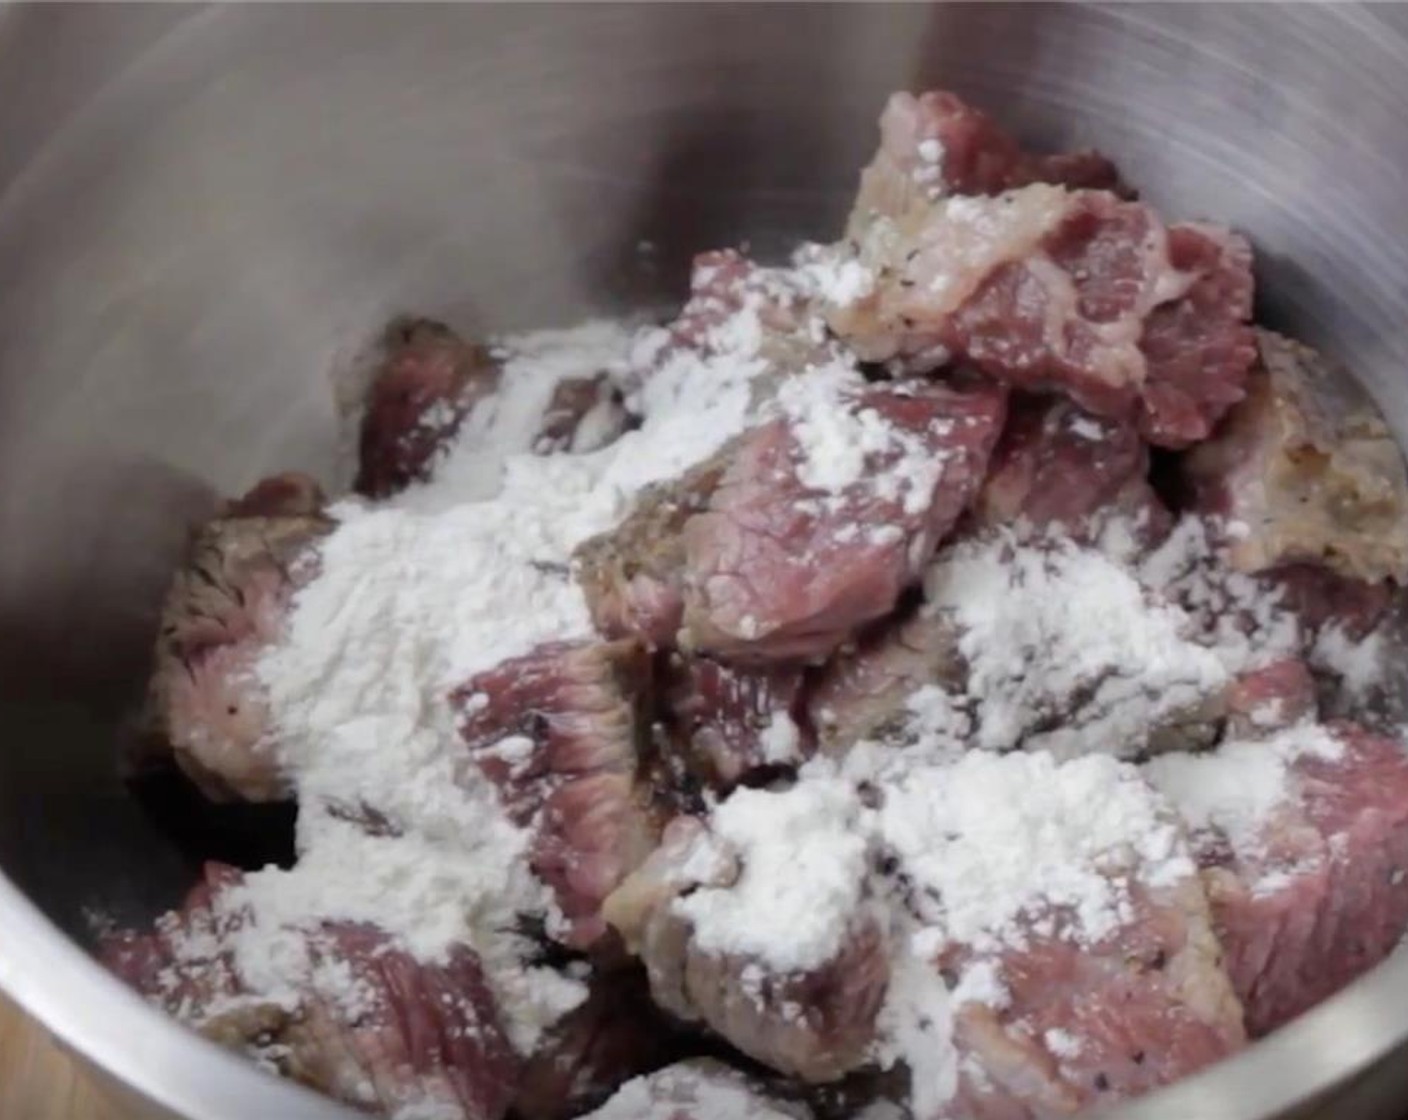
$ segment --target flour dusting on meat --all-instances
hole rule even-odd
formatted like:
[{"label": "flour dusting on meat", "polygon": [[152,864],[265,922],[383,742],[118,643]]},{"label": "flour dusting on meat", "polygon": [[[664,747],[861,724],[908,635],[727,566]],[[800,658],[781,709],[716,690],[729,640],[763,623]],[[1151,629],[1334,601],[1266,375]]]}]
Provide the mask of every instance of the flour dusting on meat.
[{"label": "flour dusting on meat", "polygon": [[[308,981],[307,928],[326,920],[366,921],[386,931],[419,959],[434,961],[459,944],[479,954],[519,1050],[530,1052],[540,1034],[582,997],[576,982],[552,970],[521,967],[532,946],[514,931],[526,919],[561,924],[552,895],[526,866],[532,831],[509,821],[492,786],[465,765],[448,696],[471,677],[548,642],[586,638],[593,632],[583,593],[568,571],[577,544],[621,520],[640,488],[683,471],[753,422],[756,383],[773,369],[768,332],[811,337],[805,318],[782,333],[764,323],[771,307],[800,303],[815,281],[783,271],[757,270],[739,306],[700,301],[704,322],[685,346],[665,328],[628,329],[608,322],[508,339],[500,346],[507,377],[471,413],[430,479],[378,504],[349,499],[330,507],[337,526],[317,554],[318,576],[295,602],[281,641],[261,658],[256,671],[268,694],[281,752],[300,799],[297,866],[254,872],[216,904],[252,915],[232,939],[238,967],[254,990],[289,997]],[[563,377],[606,374],[642,420],[601,452],[533,455],[535,424]],[[781,712],[763,742],[770,758],[792,758],[796,731]],[[825,415],[828,400],[839,414],[841,396],[814,401],[808,414],[819,426],[851,422]],[[835,367],[824,381],[835,390],[863,383],[857,375]],[[872,417],[873,436],[890,448],[896,439],[879,417]],[[361,821],[370,815],[382,824],[370,830]]]},{"label": "flour dusting on meat", "polygon": [[[356,494],[329,504],[309,480],[274,479],[224,508],[168,597],[152,702],[172,756],[218,798],[297,799],[296,863],[247,871],[212,863],[182,908],[106,947],[113,969],[205,1034],[358,1108],[403,1120],[810,1120],[815,1116],[1029,1119],[1099,1111],[1217,1062],[1374,965],[1408,926],[1408,754],[1381,730],[1408,719],[1408,697],[1388,668],[1408,639],[1408,601],[1381,564],[1306,561],[1344,503],[1311,484],[1331,475],[1390,522],[1407,476],[1371,404],[1337,427],[1315,410],[1326,365],[1311,351],[1251,330],[1251,248],[1230,230],[1164,221],[1093,151],[1037,157],[953,94],[892,97],[843,239],[768,268],[731,249],[697,257],[686,302],[666,325],[600,321],[475,343],[428,319],[393,323],[368,401]],[[1281,528],[1253,516],[1289,461],[1314,511],[1271,502]],[[1273,393],[1292,357],[1304,422],[1289,437]],[[1180,507],[1150,462],[1195,485],[1201,499]],[[1363,447],[1334,460],[1343,427]],[[748,1074],[701,1054],[746,1056]]]}]

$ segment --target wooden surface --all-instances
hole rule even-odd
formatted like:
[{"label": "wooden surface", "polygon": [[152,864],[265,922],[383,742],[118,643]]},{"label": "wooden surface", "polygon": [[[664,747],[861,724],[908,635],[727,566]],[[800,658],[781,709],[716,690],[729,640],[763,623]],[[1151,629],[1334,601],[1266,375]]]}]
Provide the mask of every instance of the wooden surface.
[{"label": "wooden surface", "polygon": [[40,1029],[0,996],[0,1120],[142,1120],[125,1110],[121,1110],[99,1095],[59,1047]]}]

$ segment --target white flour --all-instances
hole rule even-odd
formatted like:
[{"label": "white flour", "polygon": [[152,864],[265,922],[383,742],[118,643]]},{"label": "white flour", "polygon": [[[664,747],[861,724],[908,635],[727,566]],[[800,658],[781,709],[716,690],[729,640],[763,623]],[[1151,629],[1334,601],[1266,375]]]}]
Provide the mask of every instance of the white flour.
[{"label": "white flour", "polygon": [[[948,548],[931,567],[925,579],[926,612],[949,619],[958,631],[958,647],[968,666],[967,686],[956,694],[929,685],[909,701],[917,725],[962,736],[966,744],[1004,751],[1020,744],[1050,750],[1064,757],[1099,752],[1130,756],[1145,750],[1152,730],[1186,719],[1229,684],[1237,672],[1292,649],[1298,635],[1293,619],[1276,611],[1265,593],[1249,580],[1245,587],[1210,589],[1204,567],[1187,556],[1205,543],[1197,526],[1178,529],[1171,542],[1140,564],[1060,538],[1031,539],[1001,530]],[[1238,603],[1248,609],[1247,631],[1205,619],[1204,607],[1210,601]],[[971,717],[976,729],[969,738],[966,723]]]},{"label": "white flour", "polygon": [[[1172,815],[1132,766],[1099,754],[1060,763],[1046,751],[1000,755],[975,750],[949,765],[909,764],[905,758],[884,759],[873,780],[883,796],[869,823],[880,846],[897,858],[913,886],[920,923],[941,933],[940,940],[986,951],[1025,946],[1031,930],[1091,945],[1131,920],[1128,889],[1132,881],[1160,887],[1194,873]],[[1049,920],[1057,911],[1064,915],[1058,929]]]},{"label": "white flour", "polygon": [[859,903],[866,867],[867,841],[858,826],[861,805],[850,783],[836,780],[814,780],[780,793],[741,788],[714,810],[711,820],[714,841],[739,858],[742,869],[738,882],[725,889],[702,887],[674,902],[676,911],[693,922],[695,943],[707,952],[753,954],[782,972],[820,967],[837,952]]},{"label": "white flour", "polygon": [[812,1114],[803,1106],[770,1101],[752,1088],[742,1075],[718,1063],[707,1061],[697,1061],[671,1067],[627,1082],[600,1108],[588,1114],[583,1120],[716,1120],[804,1120]]},{"label": "white flour", "polygon": [[801,732],[796,723],[786,711],[777,710],[770,714],[769,722],[759,735],[763,761],[773,764],[782,764],[800,761],[802,740]]},{"label": "white flour", "polygon": [[[713,811],[711,848],[737,857],[742,873],[733,887],[698,889],[673,902],[676,912],[692,921],[694,947],[719,954],[746,954],[777,974],[818,967],[834,957],[859,914],[879,916],[890,928],[892,978],[880,1019],[876,1060],[887,1066],[903,1059],[911,1070],[915,1114],[936,1116],[957,1085],[960,1060],[952,1038],[953,1011],[969,1001],[1002,1008],[1009,999],[996,958],[1005,950],[1027,947],[1033,937],[1093,945],[1134,920],[1132,889],[1168,887],[1196,874],[1175,816],[1133,766],[1099,754],[1062,763],[1046,752],[1001,755],[975,750],[954,761],[941,761],[931,742],[904,748],[863,742],[839,762],[817,758],[803,767],[798,784],[784,791],[740,790]],[[951,989],[941,975],[938,959],[956,947],[970,956]]]},{"label": "white flour", "polygon": [[[677,477],[754,423],[785,415],[797,445],[801,482],[824,495],[866,484],[913,515],[927,505],[944,463],[873,410],[853,407],[866,382],[826,339],[808,299],[843,304],[867,292],[861,266],[811,253],[791,272],[763,272],[749,281],[742,309],[699,331],[689,347],[665,329],[630,330],[609,322],[506,340],[504,385],[473,410],[430,480],[378,505],[347,499],[330,510],[339,525],[320,547],[317,576],[297,597],[282,640],[256,666],[300,805],[297,867],[254,872],[219,907],[249,914],[229,946],[242,981],[257,995],[293,1003],[311,987],[354,1011],[363,998],[346,969],[311,963],[305,933],[327,919],[371,923],[419,960],[440,961],[458,944],[479,954],[515,1046],[526,1054],[586,990],[567,974],[528,966],[521,921],[560,922],[550,890],[527,869],[532,833],[509,822],[496,791],[467,761],[448,696],[473,676],[549,641],[590,637],[590,612],[569,565],[578,543],[619,523],[643,486]],[[1159,550],[1140,556],[1134,534],[1112,532],[1100,549],[998,533],[949,547],[927,574],[925,609],[952,617],[969,676],[962,693],[929,684],[908,699],[914,742],[905,748],[862,742],[840,761],[813,760],[789,790],[739,789],[712,810],[709,852],[737,858],[741,876],[729,888],[701,887],[675,901],[703,951],[745,954],[782,973],[819,967],[837,954],[858,913],[882,910],[897,951],[878,1059],[910,1064],[919,1114],[936,1114],[958,1084],[951,1011],[968,1000],[1000,1006],[1008,996],[992,959],[969,960],[950,991],[935,962],[946,946],[992,957],[1035,936],[1092,945],[1131,920],[1131,887],[1169,885],[1194,872],[1167,804],[1119,755],[1143,749],[1151,728],[1219,692],[1243,669],[1292,648],[1296,626],[1253,581],[1220,571],[1202,525],[1185,521]],[[1209,759],[1171,759],[1148,771],[1191,820],[1227,827],[1267,810],[1290,756],[1273,749],[1253,760],[1230,748]],[[597,452],[532,455],[544,407],[564,378],[612,377],[641,425]],[[678,1080],[699,1118],[755,1115],[738,1083]],[[761,736],[768,761],[795,761],[803,730],[778,711]],[[968,242],[983,242],[997,199],[948,205]],[[598,1118],[656,1099],[660,1079],[629,1083]],[[808,376],[781,381],[778,354],[800,341]],[[507,762],[526,762],[527,740],[510,736],[494,748]],[[902,899],[885,862],[901,870],[910,892]],[[856,526],[879,543],[896,526]],[[1051,1050],[1070,1051],[1080,1040],[1054,1039]],[[786,305],[792,326],[778,327],[777,306]]]},{"label": "white flour", "polygon": [[1383,685],[1389,673],[1396,669],[1393,658],[1388,656],[1387,643],[1381,630],[1376,630],[1357,640],[1349,635],[1341,625],[1332,624],[1325,627],[1317,636],[1312,653],[1312,663],[1318,668],[1328,669],[1339,677],[1344,688],[1353,699],[1362,702],[1369,698],[1373,691]]},{"label": "white flour", "polygon": [[[474,406],[457,436],[437,458],[432,483],[414,485],[395,501],[399,506],[435,509],[498,495],[507,458],[532,451],[554,391],[563,381],[594,378],[604,373],[618,383],[625,381],[633,333],[620,323],[596,319],[567,330],[547,330],[502,338],[494,348],[494,355],[503,365],[498,389]],[[577,449],[592,450],[592,425],[584,423],[587,435]]]},{"label": "white flour", "polygon": [[[856,401],[866,382],[850,364],[840,362],[810,371],[807,376],[788,380],[777,390],[776,407],[789,421],[789,429],[798,446],[798,478],[806,488],[835,496],[864,483],[879,499],[901,503],[906,514],[915,515],[929,506],[945,460],[915,434],[898,430],[873,407],[858,407]],[[952,425],[940,421],[935,434],[944,434]]]},{"label": "white flour", "polygon": [[1175,754],[1153,759],[1144,768],[1147,777],[1173,804],[1190,830],[1196,832],[1212,830],[1226,837],[1235,852],[1249,855],[1258,852],[1264,840],[1263,830],[1276,809],[1292,794],[1291,764],[1304,756],[1334,759],[1342,753],[1343,745],[1321,725],[1301,724],[1263,740],[1224,743],[1211,753],[1199,755]]},{"label": "white flour", "polygon": [[[764,274],[744,309],[709,329],[699,350],[671,347],[663,330],[628,331],[609,322],[507,339],[504,386],[475,409],[430,481],[380,504],[348,499],[331,509],[339,527],[321,545],[318,576],[296,599],[282,642],[263,656],[256,670],[267,691],[284,765],[292,773],[300,805],[297,867],[254,872],[221,906],[247,909],[253,918],[233,937],[237,967],[254,992],[288,999],[311,983],[304,931],[329,918],[376,924],[419,959],[438,961],[455,944],[467,944],[480,955],[516,1046],[528,1053],[544,1030],[583,996],[582,985],[547,970],[521,967],[526,945],[513,930],[524,915],[554,924],[560,919],[549,891],[526,868],[530,834],[508,822],[494,789],[465,762],[447,696],[472,676],[547,641],[585,637],[592,632],[586,602],[568,568],[574,546],[620,521],[640,487],[676,476],[751,423],[754,382],[771,369],[760,353],[768,338],[760,319],[767,292],[786,280]],[[565,378],[592,377],[604,371],[621,382],[643,423],[606,449],[590,454],[529,455],[551,390]],[[779,758],[795,750],[796,728],[777,720],[766,744]],[[347,822],[370,810],[388,823],[391,836]]]},{"label": "white flour", "polygon": [[[1280,592],[1268,588],[1254,578],[1226,567],[1213,543],[1219,535],[1207,521],[1195,516],[1184,516],[1155,551],[1134,560],[1140,581],[1180,606],[1190,618],[1201,641],[1215,648],[1226,667],[1234,672],[1261,666],[1298,650],[1301,637],[1297,617],[1282,605]],[[1132,545],[1126,536],[1125,547]]]},{"label": "white flour", "polygon": [[886,1069],[903,1060],[910,1069],[909,1115],[920,1117],[940,1117],[944,1104],[952,1097],[958,1085],[958,1062],[953,1036],[953,999],[933,961],[927,937],[908,937],[898,940],[892,956],[890,985],[877,1022],[877,1061]]}]

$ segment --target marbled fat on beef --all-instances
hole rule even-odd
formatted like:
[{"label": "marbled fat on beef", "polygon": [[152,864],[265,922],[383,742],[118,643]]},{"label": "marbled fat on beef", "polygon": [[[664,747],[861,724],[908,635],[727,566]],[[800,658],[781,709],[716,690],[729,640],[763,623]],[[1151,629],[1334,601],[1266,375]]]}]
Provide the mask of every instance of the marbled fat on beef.
[{"label": "marbled fat on beef", "polygon": [[[1252,308],[1251,252],[1244,239],[1210,226],[1166,226],[1148,207],[1099,190],[1070,190],[1035,181],[993,197],[947,194],[919,189],[879,190],[901,162],[923,163],[923,154],[896,155],[895,144],[918,137],[912,128],[882,123],[882,150],[866,173],[846,235],[858,259],[876,278],[867,294],[832,307],[828,318],[834,330],[864,359],[936,367],[952,356],[966,358],[988,373],[1021,388],[1065,391],[1091,413],[1135,422],[1143,437],[1161,446],[1184,447],[1206,437],[1222,414],[1238,400],[1255,352],[1249,320]],[[903,103],[892,103],[886,116],[906,112]]]},{"label": "marbled fat on beef", "polygon": [[496,785],[511,819],[534,833],[529,866],[552,888],[568,925],[560,934],[572,945],[588,946],[606,930],[599,913],[602,901],[653,848],[659,830],[648,789],[642,781],[649,725],[650,662],[643,648],[632,640],[612,642],[551,643],[475,676],[451,697],[460,714],[459,730],[469,749],[468,760]]},{"label": "marbled fat on beef", "polygon": [[1098,189],[1126,193],[1115,168],[1106,158],[1093,151],[1037,156],[1023,152],[1014,138],[985,113],[946,91],[930,91],[917,96],[901,92],[890,96],[880,119],[881,143],[873,162],[863,171],[854,214],[862,220],[871,215],[898,218],[912,208],[947,195],[995,195],[1040,181],[1073,189]]},{"label": "marbled fat on beef", "polygon": [[155,734],[185,774],[212,800],[272,801],[288,796],[288,782],[280,763],[266,695],[253,670],[261,652],[278,640],[293,594],[316,574],[316,544],[333,526],[321,513],[322,495],[315,482],[303,475],[282,475],[263,481],[243,497],[226,503],[214,519],[196,531],[185,563],[175,577],[164,602],[149,703]]}]

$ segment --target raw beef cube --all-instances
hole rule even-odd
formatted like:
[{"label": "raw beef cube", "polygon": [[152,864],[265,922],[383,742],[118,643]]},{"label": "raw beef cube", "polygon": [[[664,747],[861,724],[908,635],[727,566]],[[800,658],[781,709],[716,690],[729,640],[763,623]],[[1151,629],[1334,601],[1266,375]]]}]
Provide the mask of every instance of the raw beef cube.
[{"label": "raw beef cube", "polygon": [[984,382],[961,387],[912,383],[839,388],[832,394],[820,372],[791,379],[780,396],[784,414],[743,436],[705,510],[685,523],[684,632],[688,648],[734,662],[755,664],[823,658],[860,627],[889,613],[903,590],[917,581],[925,563],[967,506],[981,482],[1005,412],[1005,393]]},{"label": "raw beef cube", "polygon": [[[605,916],[646,967],[656,1003],[686,1021],[702,1021],[747,1055],[782,1072],[812,1082],[832,1081],[865,1062],[888,979],[888,946],[877,920],[857,909],[838,933],[836,949],[817,965],[802,969],[778,969],[753,954],[717,950],[698,944],[694,923],[678,903],[702,892],[728,894],[747,871],[734,850],[713,838],[707,825],[695,818],[679,817],[667,827],[661,847],[606,901]],[[735,799],[754,792],[739,791]]]},{"label": "raw beef cube", "polygon": [[1224,413],[1243,398],[1247,373],[1255,359],[1254,333],[1247,324],[1251,317],[1254,287],[1252,246],[1241,236],[1209,224],[1179,224],[1167,228],[1167,262],[1186,286],[1180,297],[1159,302],[1145,318],[1139,345],[1145,368],[1137,421],[1149,443],[1179,449],[1206,438]]},{"label": "raw beef cube", "polygon": [[828,755],[840,755],[858,741],[872,739],[898,743],[925,729],[925,700],[931,692],[961,691],[966,679],[966,666],[957,647],[959,635],[951,619],[918,612],[863,638],[854,649],[838,653],[819,674],[808,695],[809,718],[816,730],[819,748]]},{"label": "raw beef cube", "polygon": [[1229,546],[1230,561],[1242,571],[1259,572],[1293,563],[1321,564],[1349,579],[1371,582],[1408,577],[1408,479],[1401,451],[1373,402],[1348,373],[1303,345],[1267,331],[1256,332],[1260,361],[1247,385],[1247,398],[1231,412],[1216,435],[1188,454],[1183,467],[1198,509],[1236,522]]},{"label": "raw beef cube", "polygon": [[1035,156],[1022,152],[1015,140],[985,114],[947,91],[930,91],[917,96],[903,92],[891,95],[880,118],[881,144],[871,164],[863,170],[855,210],[856,220],[872,215],[896,219],[945,195],[994,195],[1036,182],[1047,182],[1075,189],[1123,190],[1115,167],[1100,154],[1091,151],[1049,156]]},{"label": "raw beef cube", "polygon": [[649,728],[650,664],[641,645],[628,640],[609,643],[550,643],[474,677],[451,697],[460,715],[459,728],[474,766],[496,784],[512,821],[535,832],[530,867],[552,888],[569,927],[560,934],[572,945],[583,947],[597,939],[605,928],[599,913],[601,902],[654,846],[659,830],[650,802],[650,790],[640,779]]},{"label": "raw beef cube", "polygon": [[806,723],[802,671],[793,667],[751,671],[730,667],[710,659],[675,654],[664,665],[664,720],[670,753],[698,782],[725,791],[751,777],[773,773],[780,767],[794,767],[810,755],[813,746]]},{"label": "raw beef cube", "polygon": [[1088,950],[1061,938],[1033,938],[1029,949],[1006,951],[993,970],[1005,994],[998,1007],[981,1002],[959,1004],[954,1033],[963,1064],[953,1115],[1042,1117],[1063,1116],[1127,1100],[1205,1068],[1239,1049],[1244,1042],[1241,1011],[1221,964],[1218,944],[1210,928],[1207,905],[1195,880],[1186,880],[1175,889],[1131,900],[1132,919],[1118,932]]},{"label": "raw beef cube", "polygon": [[1151,764],[1151,774],[1189,820],[1228,969],[1245,1009],[1250,1034],[1261,1036],[1302,1013],[1378,963],[1396,946],[1408,925],[1408,761],[1401,744],[1346,723],[1324,727],[1304,723],[1263,742],[1226,744],[1212,755],[1191,759],[1165,758]]},{"label": "raw beef cube", "polygon": [[279,637],[293,594],[316,575],[316,544],[334,525],[319,512],[322,497],[315,483],[303,476],[284,475],[262,482],[246,496],[226,504],[218,516],[195,533],[186,562],[173,581],[164,604],[149,703],[156,734],[183,770],[211,800],[277,801],[290,791],[278,760],[265,693],[254,671],[260,653]]},{"label": "raw beef cube", "polygon": [[486,348],[465,340],[445,325],[428,319],[404,318],[391,322],[382,339],[383,357],[367,395],[360,434],[359,467],[354,489],[370,498],[384,498],[429,477],[435,458],[453,438],[474,405],[497,390],[502,368]]},{"label": "raw beef cube", "polygon": [[1128,519],[1150,538],[1159,538],[1168,527],[1170,517],[1148,481],[1148,451],[1131,424],[1091,416],[1066,400],[1021,398],[1013,401],[1006,428],[994,452],[991,468],[974,507],[979,525],[1007,524],[1022,519],[1039,528],[1056,528],[1078,539],[1090,539],[1112,516]]},{"label": "raw beef cube", "polygon": [[[893,900],[901,950],[884,1015],[883,1050],[909,1064],[915,1120],[961,1117],[1056,1117],[1125,1100],[1213,1063],[1244,1043],[1241,1012],[1225,971],[1196,866],[1174,814],[1133,767],[1101,755],[1060,763],[1044,752],[997,755],[976,750],[947,765],[907,761],[912,752],[877,753],[878,771],[857,770],[874,803],[885,895]],[[957,1064],[957,1095],[945,1074]]]},{"label": "raw beef cube", "polygon": [[1249,322],[1252,306],[1251,251],[1243,239],[1208,226],[1165,226],[1148,207],[1097,191],[1069,191],[1039,183],[992,197],[944,197],[910,209],[897,219],[876,216],[864,204],[854,212],[848,234],[859,262],[874,278],[863,296],[829,307],[829,325],[865,361],[900,359],[911,366],[934,368],[950,358],[962,358],[1019,389],[1064,391],[1088,411],[1109,418],[1131,420],[1149,442],[1179,449],[1207,437],[1218,420],[1238,399],[1256,351]]},{"label": "raw beef cube", "polygon": [[811,1120],[811,1112],[802,1103],[771,1098],[743,1074],[711,1059],[696,1059],[674,1065],[627,1083],[601,1108],[586,1115],[582,1120]]},{"label": "raw beef cube", "polygon": [[708,501],[723,475],[727,460],[727,451],[691,469],[681,479],[649,486],[637,499],[632,511],[618,526],[579,545],[574,557],[574,569],[583,587],[596,629],[609,638],[636,637],[652,648],[669,649],[675,645],[684,610],[682,581],[685,561],[683,527],[690,518],[707,507]]},{"label": "raw beef cube", "polygon": [[589,998],[566,1016],[544,1037],[533,1056],[525,1064],[512,1111],[517,1120],[569,1120],[606,1099],[618,1085],[667,1062],[679,1032],[650,1001],[647,982],[637,968],[595,974],[589,982]]},{"label": "raw beef cube", "polygon": [[928,751],[953,756],[975,745],[994,750],[1047,749],[1065,757],[1100,751],[1130,757],[1210,745],[1217,737],[1225,712],[1228,671],[1179,609],[1140,582],[1133,571],[1104,554],[1061,537],[1029,539],[1003,528],[968,535],[949,544],[929,566],[924,601],[911,613],[868,635],[827,663],[809,691],[809,711],[823,754],[845,753],[855,742],[872,739],[894,746],[922,742]]},{"label": "raw beef cube", "polygon": [[108,966],[145,996],[222,1044],[245,1052],[278,1071],[359,1108],[391,1115],[400,1113],[443,1116],[448,1120],[499,1120],[506,1115],[518,1080],[519,1062],[508,1041],[476,955],[466,947],[456,947],[442,965],[419,964],[372,926],[331,922],[306,933],[307,981],[302,990],[276,998],[251,991],[228,944],[248,916],[216,907],[221,895],[239,884],[240,872],[212,864],[184,908],[160,919],[152,933],[120,933],[109,937],[103,955]]}]

